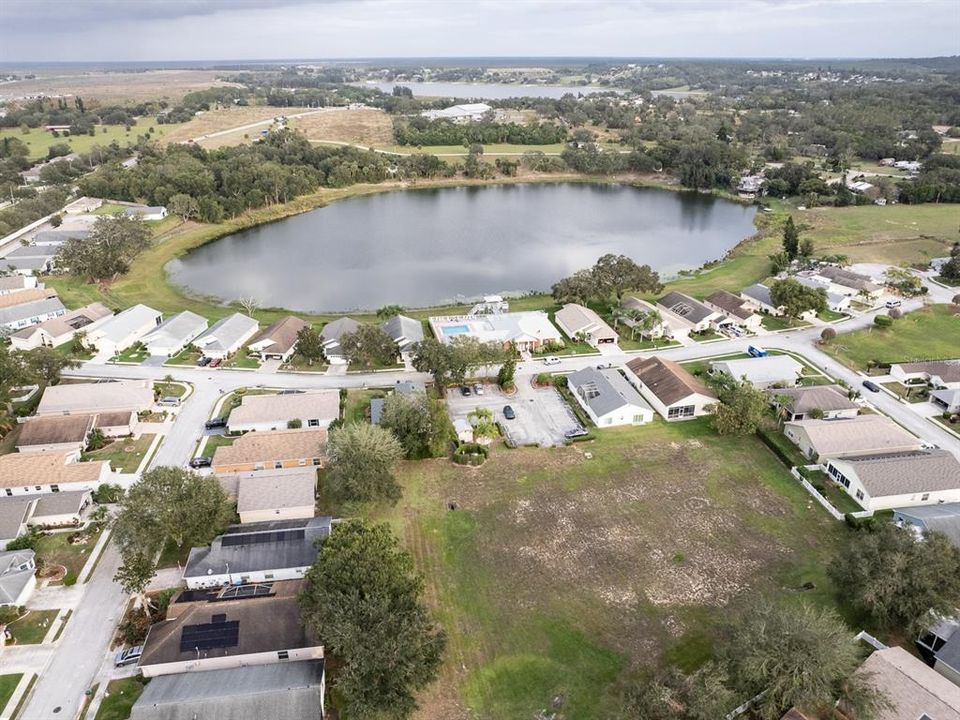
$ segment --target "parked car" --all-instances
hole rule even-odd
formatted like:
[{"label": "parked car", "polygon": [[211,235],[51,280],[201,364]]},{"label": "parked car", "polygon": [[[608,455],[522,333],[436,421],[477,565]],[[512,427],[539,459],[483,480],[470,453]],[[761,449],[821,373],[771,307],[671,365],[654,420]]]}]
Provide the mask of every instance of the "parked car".
[{"label": "parked car", "polygon": [[598,365],[597,364],[597,369],[611,369],[615,367],[614,363],[602,363]]},{"label": "parked car", "polygon": [[748,354],[755,358],[766,357],[769,355],[769,352],[763,348],[759,346],[750,345],[747,349]]},{"label": "parked car", "polygon": [[896,299],[892,299],[894,300],[889,300],[885,302],[885,307],[889,309],[895,308],[899,308],[903,301]]},{"label": "parked car", "polygon": [[216,368],[220,366],[222,362],[223,361],[219,358],[214,358],[214,359],[210,361],[208,366],[211,368]]},{"label": "parked car", "polygon": [[143,645],[139,645],[119,650],[115,656],[115,667],[121,667],[136,663],[141,657],[144,647]]},{"label": "parked car", "polygon": [[202,456],[197,457],[193,458],[189,461],[189,466],[192,468],[204,468],[212,466],[212,459],[208,457]]},{"label": "parked car", "polygon": [[550,365],[555,365],[561,362],[560,358],[555,356],[549,356],[544,358],[544,364],[549,366]]},{"label": "parked car", "polygon": [[164,406],[171,406],[175,407],[180,405],[181,401],[179,397],[173,396],[165,396],[157,400],[157,405]]},{"label": "parked car", "polygon": [[205,422],[205,428],[209,430],[214,429],[223,428],[227,426],[227,418],[223,417],[217,417]]},{"label": "parked car", "polygon": [[879,386],[875,383],[869,380],[864,380],[862,384],[867,389],[875,393],[879,393],[881,390]]},{"label": "parked car", "polygon": [[482,385],[483,384],[477,383],[473,385],[473,390],[476,395],[483,395],[484,393],[484,389]]},{"label": "parked car", "polygon": [[509,404],[503,408],[503,412],[504,416],[507,420],[512,420],[516,418],[515,412],[511,406]]},{"label": "parked car", "polygon": [[197,365],[200,367],[205,367],[210,364],[211,360],[212,359],[205,356],[203,356],[197,361]]},{"label": "parked car", "polygon": [[472,388],[468,385],[462,385],[460,388],[461,395],[465,397],[472,395]]}]

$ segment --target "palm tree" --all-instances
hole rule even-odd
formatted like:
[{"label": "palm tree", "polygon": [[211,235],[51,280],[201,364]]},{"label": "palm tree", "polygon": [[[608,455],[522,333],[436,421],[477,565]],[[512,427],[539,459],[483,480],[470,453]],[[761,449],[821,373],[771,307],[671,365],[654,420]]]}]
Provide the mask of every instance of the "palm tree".
[{"label": "palm tree", "polygon": [[613,324],[615,331],[620,323],[630,318],[630,311],[620,306],[615,306],[610,312],[610,318]]}]

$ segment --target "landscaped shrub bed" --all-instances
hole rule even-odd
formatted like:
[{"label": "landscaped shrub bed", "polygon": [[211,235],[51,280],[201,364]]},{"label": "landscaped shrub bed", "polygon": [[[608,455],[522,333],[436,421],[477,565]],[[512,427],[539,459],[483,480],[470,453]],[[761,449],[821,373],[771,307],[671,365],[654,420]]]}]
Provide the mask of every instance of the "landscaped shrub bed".
[{"label": "landscaped shrub bed", "polygon": [[461,443],[455,450],[452,457],[454,462],[461,465],[478,466],[483,464],[486,460],[489,454],[489,449],[482,445],[475,443]]}]

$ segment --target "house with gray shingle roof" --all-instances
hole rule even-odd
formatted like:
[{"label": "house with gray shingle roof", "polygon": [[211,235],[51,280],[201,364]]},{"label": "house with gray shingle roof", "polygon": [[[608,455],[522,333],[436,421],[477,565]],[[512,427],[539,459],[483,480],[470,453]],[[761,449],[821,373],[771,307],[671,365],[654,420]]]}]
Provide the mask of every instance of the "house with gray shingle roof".
[{"label": "house with gray shingle roof", "polygon": [[190,311],[183,311],[168,318],[142,338],[142,342],[147,348],[151,356],[164,356],[168,357],[178,354],[207,328],[208,322],[204,317]]},{"label": "house with gray shingle roof", "polygon": [[397,344],[401,356],[412,353],[417,343],[421,342],[424,338],[423,326],[420,321],[403,315],[395,315],[382,323],[381,327]]},{"label": "house with gray shingle roof", "polygon": [[568,376],[568,387],[575,398],[598,427],[644,424],[653,421],[654,413],[652,408],[626,379],[619,370],[611,368],[601,370],[591,367],[573,373]]},{"label": "house with gray shingle roof", "polygon": [[329,323],[322,328],[320,335],[323,345],[324,354],[331,363],[342,364],[346,361],[340,342],[341,338],[345,335],[354,333],[361,327],[361,323],[349,317],[342,317]]},{"label": "house with gray shingle roof", "polygon": [[0,552],[0,606],[21,606],[26,604],[32,594],[36,584],[35,575],[36,569],[35,554],[33,550],[18,550],[12,551]]},{"label": "house with gray shingle roof", "polygon": [[217,359],[224,359],[241,348],[247,341],[257,333],[259,327],[256,320],[240,313],[235,313],[218,321],[196,338],[193,344],[197,346],[205,357]]},{"label": "house with gray shingle roof", "polygon": [[713,321],[722,317],[723,313],[717,312],[706,305],[682,293],[674,291],[668,293],[657,301],[658,310],[665,316],[691,325],[691,332],[702,332],[709,329]]},{"label": "house with gray shingle roof", "polygon": [[782,315],[783,311],[782,307],[774,306],[769,287],[761,283],[757,283],[744,288],[741,292],[741,296],[745,301],[747,306],[765,314],[776,316]]}]

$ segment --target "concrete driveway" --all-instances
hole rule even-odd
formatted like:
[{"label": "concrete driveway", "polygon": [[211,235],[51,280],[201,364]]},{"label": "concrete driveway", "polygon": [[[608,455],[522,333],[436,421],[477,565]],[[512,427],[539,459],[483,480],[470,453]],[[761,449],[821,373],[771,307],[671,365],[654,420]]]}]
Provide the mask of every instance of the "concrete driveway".
[{"label": "concrete driveway", "polygon": [[[529,381],[518,380],[518,392],[511,396],[504,395],[496,385],[483,385],[484,391],[482,395],[463,396],[457,387],[447,392],[448,409],[452,419],[466,418],[469,412],[478,408],[485,408],[491,411],[511,441],[517,445],[538,445],[542,447],[562,446],[566,441],[566,433],[581,429],[579,422],[562,397],[553,388],[537,389]],[[513,408],[516,418],[508,421],[502,411],[508,405]]]}]

